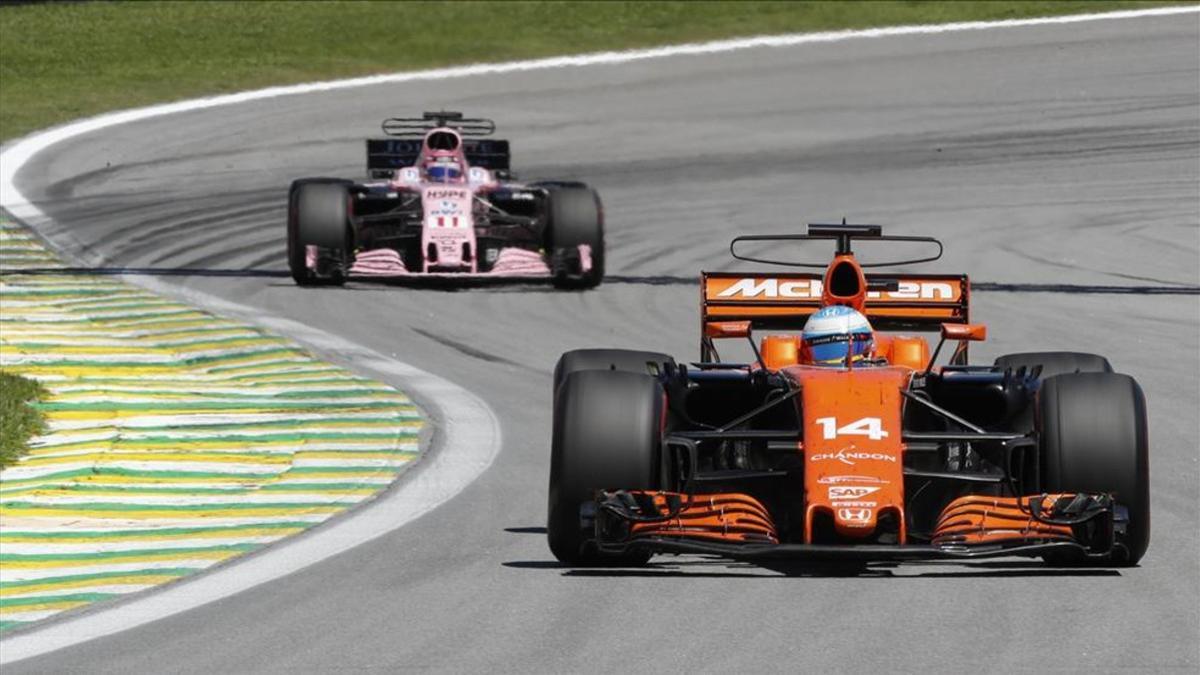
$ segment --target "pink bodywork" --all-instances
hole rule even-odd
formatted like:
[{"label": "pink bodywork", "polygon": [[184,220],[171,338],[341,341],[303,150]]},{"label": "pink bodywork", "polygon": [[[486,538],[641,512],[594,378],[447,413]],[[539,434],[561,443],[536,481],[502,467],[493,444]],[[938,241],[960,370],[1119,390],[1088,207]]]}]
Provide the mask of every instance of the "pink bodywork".
[{"label": "pink bodywork", "polygon": [[[358,251],[349,272],[351,276],[374,277],[402,277],[411,276],[457,278],[548,278],[552,271],[541,254],[518,247],[501,248],[489,272],[478,272],[478,253],[475,229],[475,208],[486,208],[486,203],[476,197],[500,186],[490,170],[467,164],[460,135],[451,129],[439,128],[426,134],[421,155],[416,165],[399,169],[388,186],[398,191],[417,191],[421,192],[424,217],[422,232],[423,270],[409,270],[400,254],[389,248]],[[425,166],[451,164],[462,168],[462,177],[456,181],[434,182],[427,178]],[[431,149],[429,138],[434,134],[450,133],[457,137],[456,150]],[[590,246],[580,245],[581,270],[586,273],[593,267]],[[306,260],[311,270],[316,268],[316,250],[310,246]]]},{"label": "pink bodywork", "polygon": [[422,249],[425,253],[424,272],[434,272],[438,271],[475,273],[477,269],[477,248],[473,212],[474,193],[470,186],[458,184],[428,184],[420,187],[424,212],[424,226],[422,230]]}]

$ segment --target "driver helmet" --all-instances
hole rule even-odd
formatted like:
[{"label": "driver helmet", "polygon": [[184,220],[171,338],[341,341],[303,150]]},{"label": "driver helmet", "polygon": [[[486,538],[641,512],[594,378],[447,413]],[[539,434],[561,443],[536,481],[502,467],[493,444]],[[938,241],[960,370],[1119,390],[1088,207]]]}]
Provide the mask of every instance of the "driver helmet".
[{"label": "driver helmet", "polygon": [[852,361],[859,361],[871,357],[874,349],[873,331],[865,316],[851,307],[840,305],[833,305],[822,308],[808,318],[802,333],[801,362],[813,365],[842,366],[846,364],[848,352]]},{"label": "driver helmet", "polygon": [[461,181],[463,176],[462,168],[458,162],[433,162],[426,165],[426,174],[431,182],[440,182],[445,183]]}]

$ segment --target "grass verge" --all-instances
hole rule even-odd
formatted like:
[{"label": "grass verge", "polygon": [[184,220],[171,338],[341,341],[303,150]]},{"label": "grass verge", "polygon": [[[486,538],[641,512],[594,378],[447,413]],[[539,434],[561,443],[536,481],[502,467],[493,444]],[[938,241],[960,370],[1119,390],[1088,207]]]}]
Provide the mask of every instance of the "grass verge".
[{"label": "grass verge", "polygon": [[30,403],[41,400],[46,394],[45,389],[36,381],[8,372],[0,371],[0,468],[7,466],[28,450],[28,442],[30,438],[44,430],[43,414]]},{"label": "grass verge", "polygon": [[1012,1],[838,2],[476,2],[223,2],[54,3],[0,7],[0,139],[14,138],[37,129],[105,111],[271,85],[485,61],[497,61],[695,41],[758,34],[859,28],[904,24],[1006,19],[1157,6],[1180,3],[1095,0]]}]

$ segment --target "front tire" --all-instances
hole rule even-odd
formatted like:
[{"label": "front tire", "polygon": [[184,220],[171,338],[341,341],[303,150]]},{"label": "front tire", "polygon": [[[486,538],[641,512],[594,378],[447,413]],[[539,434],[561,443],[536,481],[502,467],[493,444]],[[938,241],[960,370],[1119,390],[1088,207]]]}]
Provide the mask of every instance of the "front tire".
[{"label": "front tire", "polygon": [[641,553],[607,557],[599,552],[592,541],[593,533],[581,525],[580,506],[594,499],[595,491],[602,489],[653,490],[660,486],[663,390],[655,378],[643,374],[603,370],[579,371],[567,376],[555,396],[549,490],[547,530],[549,547],[558,560],[569,565],[644,564],[650,555]]},{"label": "front tire", "polygon": [[600,284],[604,276],[605,258],[603,211],[599,195],[591,187],[570,185],[551,189],[548,198],[548,219],[546,235],[546,246],[551,259],[554,285],[559,288],[570,289],[592,288]]},{"label": "front tire", "polygon": [[[1129,510],[1125,534],[1117,537],[1118,550],[1114,552],[1113,563],[1135,565],[1147,550],[1150,533],[1150,506],[1147,420],[1144,395],[1136,381],[1128,375],[1100,372],[1057,375],[1046,380],[1039,391],[1037,424],[1041,447],[1042,489],[1047,492],[1074,492],[1111,493],[1117,503]],[[1073,562],[1053,555],[1048,562]]]},{"label": "front tire", "polygon": [[[288,232],[288,264],[293,279],[298,285],[305,286],[328,284],[339,285],[344,284],[349,255],[353,247],[353,233],[350,221],[350,197],[348,189],[352,182],[341,179],[316,178],[298,180],[293,183],[289,193]],[[309,247],[315,247],[318,257],[316,269],[309,265],[308,254]]]}]

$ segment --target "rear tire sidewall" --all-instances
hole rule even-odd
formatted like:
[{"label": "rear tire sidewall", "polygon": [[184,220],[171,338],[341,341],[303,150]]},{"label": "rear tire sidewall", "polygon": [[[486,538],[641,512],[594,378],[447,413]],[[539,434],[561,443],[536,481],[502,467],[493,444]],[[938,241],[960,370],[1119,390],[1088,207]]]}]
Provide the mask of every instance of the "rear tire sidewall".
[{"label": "rear tire sidewall", "polygon": [[548,499],[547,533],[549,546],[557,559],[570,565],[642,564],[650,557],[643,553],[607,557],[599,553],[590,541],[593,535],[580,526],[580,506],[594,498],[595,491],[602,489],[651,490],[659,488],[662,432],[663,389],[656,379],[648,375],[615,371],[596,370],[576,372],[566,377],[555,397]]},{"label": "rear tire sidewall", "polygon": [[665,363],[674,363],[674,359],[667,354],[636,350],[614,349],[581,349],[567,352],[562,355],[556,365],[553,376],[553,390],[557,392],[565,378],[573,373],[588,370],[610,370],[651,375],[657,375],[657,369],[661,369]]},{"label": "rear tire sidewall", "polygon": [[1029,352],[1003,355],[995,359],[994,364],[998,368],[1015,370],[1021,367],[1029,369],[1035,366],[1041,366],[1040,378],[1044,380],[1057,375],[1079,372],[1103,372],[1112,373],[1113,369],[1107,358],[1096,354],[1075,352],[1055,351],[1053,352]]},{"label": "rear tire sidewall", "polygon": [[1136,565],[1148,547],[1150,532],[1150,500],[1147,420],[1144,394],[1135,380],[1126,374],[1101,373],[1069,373],[1052,377],[1044,381],[1038,395],[1037,420],[1041,449],[1042,486],[1045,492],[1072,492],[1111,493],[1117,503],[1128,508],[1129,518],[1126,535],[1117,539],[1124,550],[1115,552],[1113,562]]},{"label": "rear tire sidewall", "polygon": [[[1058,351],[1048,352],[1028,352],[1003,355],[995,359],[994,366],[1000,369],[1017,371],[1024,367],[1027,372],[1036,367],[1041,367],[1039,378],[1043,382],[1052,376],[1080,372],[1097,372],[1110,373],[1114,370],[1106,358],[1097,354]],[[1005,428],[1020,433],[1028,433],[1034,429],[1035,407],[1033,403],[1017,413]]]}]

